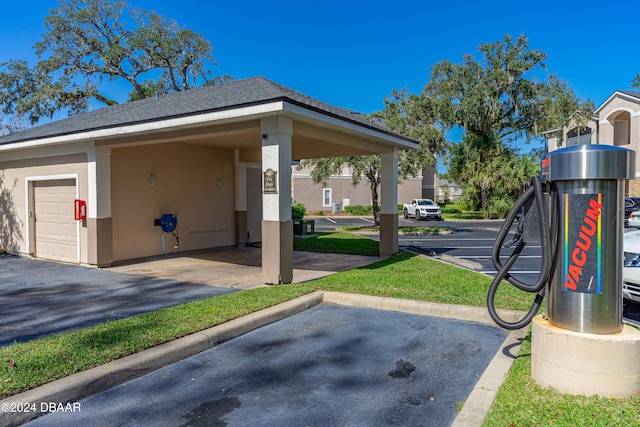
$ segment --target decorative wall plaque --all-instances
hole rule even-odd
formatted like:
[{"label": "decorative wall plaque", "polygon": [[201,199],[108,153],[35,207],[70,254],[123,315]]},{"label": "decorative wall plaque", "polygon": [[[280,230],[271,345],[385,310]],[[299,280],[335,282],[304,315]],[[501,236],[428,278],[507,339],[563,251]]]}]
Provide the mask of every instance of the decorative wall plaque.
[{"label": "decorative wall plaque", "polygon": [[277,187],[277,172],[270,168],[263,172],[263,194],[278,194]]}]

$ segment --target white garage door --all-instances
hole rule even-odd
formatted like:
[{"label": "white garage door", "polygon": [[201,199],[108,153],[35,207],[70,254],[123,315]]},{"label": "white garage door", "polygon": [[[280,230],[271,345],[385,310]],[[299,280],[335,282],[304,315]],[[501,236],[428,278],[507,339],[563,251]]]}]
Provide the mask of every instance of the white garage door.
[{"label": "white garage door", "polygon": [[51,181],[38,181],[34,183],[35,221],[35,253],[36,257],[69,262],[77,262],[77,225],[74,219],[74,200],[76,196],[75,180],[53,180]]}]

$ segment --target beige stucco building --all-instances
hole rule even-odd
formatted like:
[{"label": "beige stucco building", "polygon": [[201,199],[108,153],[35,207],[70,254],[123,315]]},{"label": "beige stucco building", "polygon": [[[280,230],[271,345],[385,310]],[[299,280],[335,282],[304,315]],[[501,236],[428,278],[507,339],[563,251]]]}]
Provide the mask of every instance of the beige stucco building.
[{"label": "beige stucco building", "polygon": [[[292,175],[292,196],[295,201],[303,204],[309,213],[333,213],[344,211],[345,206],[372,206],[371,191],[369,181],[363,176],[357,186],[352,185],[352,170],[345,166],[339,174],[330,176],[325,185],[319,183],[314,185],[309,169],[298,166],[293,166]],[[415,198],[427,198],[436,200],[441,191],[438,185],[439,180],[435,168],[428,165],[420,174],[414,177],[410,177],[398,182],[397,193],[399,204],[406,203]]]},{"label": "beige stucco building", "polygon": [[[593,117],[583,119],[584,126],[577,126],[575,118],[570,119],[566,126],[545,132],[549,151],[569,146],[583,144],[602,144],[620,146],[638,152],[640,147],[640,91],[616,91],[595,110]],[[636,178],[629,181],[627,195],[636,197],[640,196],[640,162],[636,162]]]},{"label": "beige stucco building", "polygon": [[[330,176],[325,185],[319,183],[314,185],[309,169],[294,166],[292,174],[293,181],[292,188],[292,197],[296,202],[304,204],[308,213],[333,213],[343,211],[346,206],[372,206],[371,191],[369,181],[363,176],[357,186],[352,185],[352,170],[345,166],[339,174]],[[397,192],[399,203],[414,198],[420,197],[423,180],[422,176],[408,178],[398,183]]]},{"label": "beige stucco building", "polygon": [[438,202],[446,201],[453,202],[459,202],[462,198],[463,193],[460,185],[454,182],[452,183],[445,179],[437,177],[437,194],[435,200]]},{"label": "beige stucco building", "polygon": [[[48,259],[103,267],[126,260],[172,252],[175,241],[173,234],[163,233],[157,222],[165,214],[176,214],[180,251],[243,245],[249,242],[262,242],[262,269],[264,283],[290,283],[292,276],[291,163],[302,158],[379,154],[382,160],[381,255],[398,252],[396,206],[398,197],[397,174],[398,150],[415,148],[418,143],[347,110],[334,107],[263,78],[258,77],[104,108],[22,131],[0,138],[0,211],[4,219],[0,233],[0,247],[12,252]],[[86,203],[86,219],[74,218],[75,199]]]}]

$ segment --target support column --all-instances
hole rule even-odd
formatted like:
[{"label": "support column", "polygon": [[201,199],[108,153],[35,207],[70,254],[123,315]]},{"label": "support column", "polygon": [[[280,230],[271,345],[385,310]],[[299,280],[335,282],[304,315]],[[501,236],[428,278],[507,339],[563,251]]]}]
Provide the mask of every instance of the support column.
[{"label": "support column", "polygon": [[293,226],[291,216],[291,172],[293,121],[288,118],[275,116],[261,119],[262,147],[262,176],[263,210],[262,233],[262,273],[263,281],[268,284],[291,283],[293,278]]},{"label": "support column", "polygon": [[239,150],[235,148],[234,153],[235,175],[235,241],[238,248],[246,245],[248,237],[247,214],[247,166],[239,161]]},{"label": "support column", "polygon": [[615,145],[614,138],[614,128],[613,123],[606,119],[600,119],[598,129],[598,143],[608,145]]},{"label": "support column", "polygon": [[397,211],[398,189],[398,149],[394,147],[391,152],[381,154],[381,202],[380,225],[380,255],[391,255],[399,252],[398,237],[398,215]]},{"label": "support column", "polygon": [[87,149],[88,161],[88,201],[87,218],[88,250],[88,263],[100,267],[108,267],[112,265],[113,261],[112,223],[111,204],[111,149],[95,147],[95,142]]},{"label": "support column", "polygon": [[630,146],[629,148],[637,152],[640,145],[640,130],[638,127],[640,124],[640,111],[635,111],[630,114]]}]

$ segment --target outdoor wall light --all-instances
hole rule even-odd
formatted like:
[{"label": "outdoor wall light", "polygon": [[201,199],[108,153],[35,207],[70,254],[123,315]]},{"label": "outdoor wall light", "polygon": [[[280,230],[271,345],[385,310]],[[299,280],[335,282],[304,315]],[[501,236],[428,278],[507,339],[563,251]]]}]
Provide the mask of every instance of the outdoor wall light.
[{"label": "outdoor wall light", "polygon": [[156,179],[155,175],[151,174],[148,178],[148,185],[151,187],[155,187],[156,183]]}]

